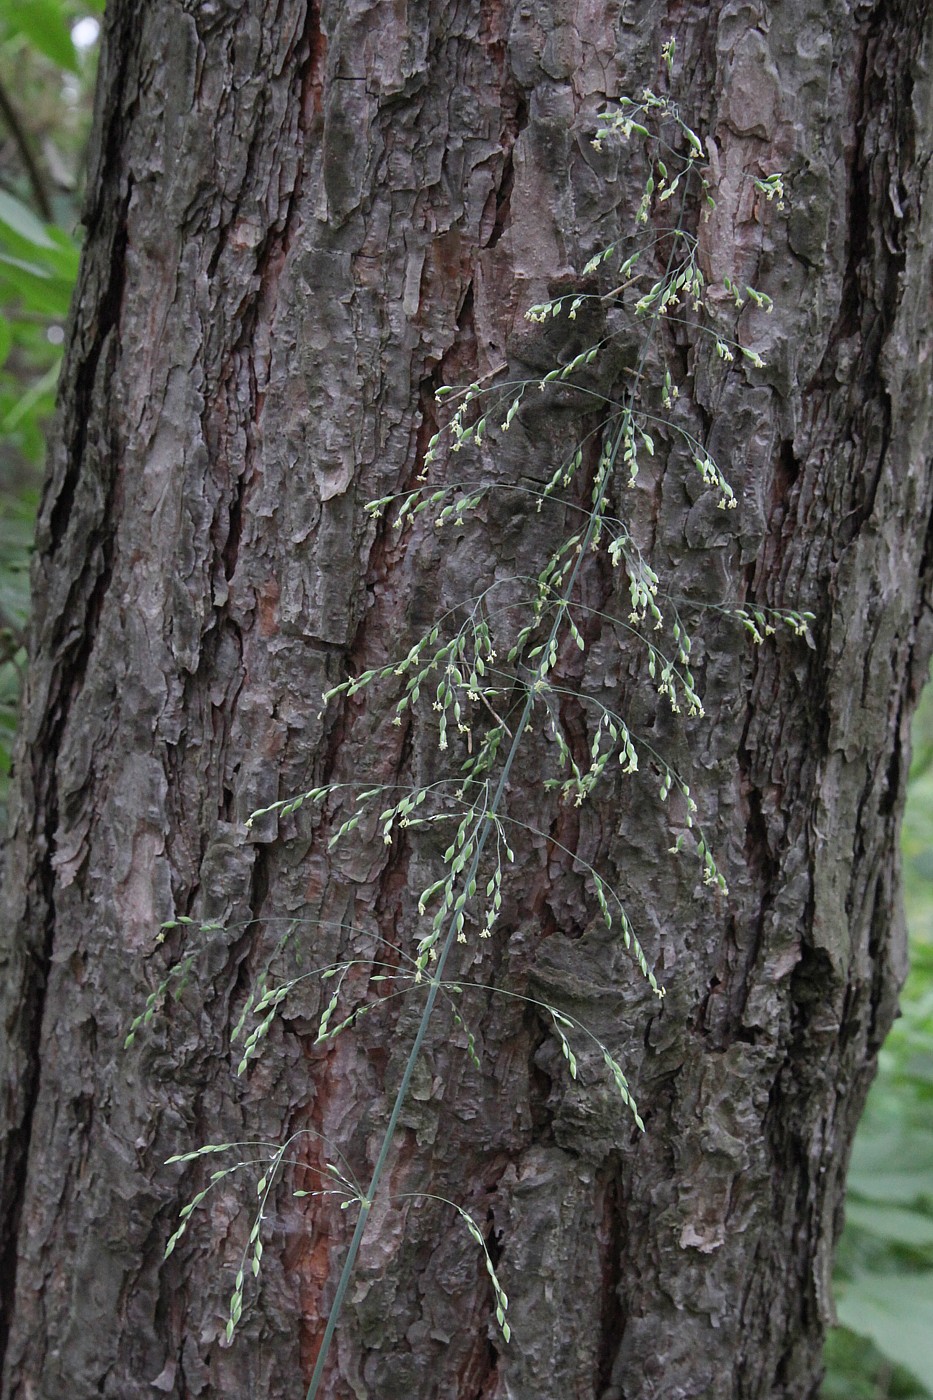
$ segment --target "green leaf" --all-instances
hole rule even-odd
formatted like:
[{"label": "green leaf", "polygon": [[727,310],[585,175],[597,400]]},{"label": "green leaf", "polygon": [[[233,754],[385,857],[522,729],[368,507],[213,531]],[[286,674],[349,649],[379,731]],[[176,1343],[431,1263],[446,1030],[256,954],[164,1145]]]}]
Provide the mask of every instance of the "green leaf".
[{"label": "green leaf", "polygon": [[58,0],[11,0],[3,0],[0,11],[10,32],[22,34],[36,48],[59,66],[75,73],[80,71],[76,52],[64,8]]},{"label": "green leaf", "polygon": [[933,1270],[903,1275],[876,1273],[860,1277],[846,1287],[838,1306],[839,1321],[852,1331],[870,1338],[886,1358],[907,1370],[925,1387],[933,1373]]},{"label": "green leaf", "polygon": [[55,245],[43,224],[27,206],[6,191],[0,189],[0,223],[34,246],[53,250]]},{"label": "green leaf", "polygon": [[933,1245],[933,1216],[914,1210],[905,1209],[894,1206],[871,1204],[851,1199],[846,1205],[846,1223],[886,1241],[919,1249]]},{"label": "green leaf", "polygon": [[36,263],[31,263],[19,258],[12,257],[6,254],[0,253],[0,265],[26,272],[31,276],[47,280],[51,275],[47,269]]},{"label": "green leaf", "polygon": [[20,297],[26,310],[61,321],[65,319],[69,309],[74,283],[55,276],[47,269],[0,253],[0,293],[5,301],[11,296]]},{"label": "green leaf", "polygon": [[933,1199],[933,1133],[914,1131],[892,1142],[891,1133],[861,1134],[856,1139],[848,1181],[850,1190],[857,1196],[889,1205],[910,1205],[919,1198]]},{"label": "green leaf", "polygon": [[10,434],[41,404],[43,399],[56,387],[60,362],[56,360],[49,370],[19,398],[9,411],[0,421],[0,435],[5,436]]}]

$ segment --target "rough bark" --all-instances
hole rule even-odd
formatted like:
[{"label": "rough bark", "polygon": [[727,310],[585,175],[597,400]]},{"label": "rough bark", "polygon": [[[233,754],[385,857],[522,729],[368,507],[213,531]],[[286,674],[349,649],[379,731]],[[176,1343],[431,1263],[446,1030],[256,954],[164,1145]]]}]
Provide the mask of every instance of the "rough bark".
[{"label": "rough bark", "polygon": [[[896,852],[910,718],[930,652],[930,195],[929,7],[924,3],[613,3],[584,0],[365,5],[359,0],[123,0],[108,9],[86,219],[87,242],[38,537],[32,659],[11,835],[4,946],[3,1397],[294,1397],[304,1392],[348,1234],[336,1202],[294,1197],[326,1150],[307,1136],[264,1225],[263,1274],[233,1347],[222,1344],[227,1302],[256,1199],[242,1173],[217,1187],[168,1262],[161,1255],[182,1206],[214,1164],[163,1167],[164,1158],[208,1142],[323,1132],[365,1177],[413,1029],[418,1000],[395,1000],[332,1043],[315,1049],[315,984],[289,1003],[250,1074],[236,1080],[229,1028],[290,915],[308,967],[416,938],[414,896],[436,869],[433,837],[383,844],[373,822],[357,843],[327,850],[346,803],[245,829],[250,811],[318,782],[420,779],[440,772],[429,726],[391,726],[391,711],[360,696],[319,713],[323,689],[406,650],[434,616],[501,576],[532,572],[566,523],[502,490],[466,525],[438,536],[424,519],[400,536],[365,515],[364,502],[412,484],[434,426],[434,388],[509,364],[513,373],[547,368],[552,348],[522,317],[632,220],[645,167],[627,154],[592,151],[593,116],[612,97],[659,81],[659,44],[676,34],[678,100],[708,141],[716,211],[700,229],[705,266],[772,294],[776,311],[742,319],[769,367],[723,374],[708,353],[679,347],[683,415],[728,470],[742,508],[722,514],[662,433],[655,468],[624,503],[679,596],[813,610],[815,648],[788,637],[750,649],[740,628],[713,611],[698,627],[706,717],[677,723],[647,687],[640,652],[594,624],[584,662],[561,659],[568,680],[623,703],[635,727],[687,771],[731,891],[716,899],[666,853],[672,830],[644,775],[578,810],[560,806],[539,781],[553,760],[541,734],[531,738],[513,778],[510,805],[550,838],[525,837],[496,938],[462,951],[463,976],[551,999],[594,1027],[630,1072],[648,1128],[641,1136],[587,1055],[571,1082],[544,1017],[487,994],[466,1001],[483,1066],[475,1070],[448,1015],[431,1035],[391,1161],[390,1190],[450,1196],[483,1221],[511,1304],[512,1344],[497,1340],[487,1276],[471,1240],[437,1201],[384,1198],[375,1210],[327,1380],[327,1396],[755,1400],[815,1397],[847,1153],[904,966]],[[581,429],[579,401],[545,398],[472,466],[489,479],[542,484]],[[569,849],[617,883],[668,994],[656,1004],[619,943],[594,917],[586,881]],[[155,933],[175,913],[221,923],[199,945],[186,989],[126,1053],[127,1022],[193,936]],[[584,583],[593,606],[626,608],[618,579],[595,562]],[[765,216],[753,177],[785,171],[789,211]],[[569,705],[565,720],[585,752],[587,716]]]}]

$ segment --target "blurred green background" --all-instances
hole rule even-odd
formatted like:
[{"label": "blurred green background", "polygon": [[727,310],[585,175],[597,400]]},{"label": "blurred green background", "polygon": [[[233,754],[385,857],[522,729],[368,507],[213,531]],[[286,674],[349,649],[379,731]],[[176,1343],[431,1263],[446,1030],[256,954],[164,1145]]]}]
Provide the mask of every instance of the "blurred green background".
[{"label": "blurred green background", "polygon": [[28,556],[43,467],[45,429],[52,413],[68,309],[78,261],[77,222],[82,194],[84,155],[91,114],[101,4],[94,0],[0,0],[0,810],[4,826],[10,759],[24,659],[24,632],[28,609]]},{"label": "blurred green background", "polygon": [[[7,794],[28,614],[28,558],[70,297],[76,275],[84,151],[90,122],[102,0],[0,0],[0,821],[5,827]],[[903,843],[912,968],[902,1001],[902,1015],[888,1039],[854,1151],[846,1210],[847,1223],[838,1254],[835,1289],[840,1323],[828,1339],[823,1400],[933,1400],[933,688],[929,688],[915,721],[913,763]]]}]

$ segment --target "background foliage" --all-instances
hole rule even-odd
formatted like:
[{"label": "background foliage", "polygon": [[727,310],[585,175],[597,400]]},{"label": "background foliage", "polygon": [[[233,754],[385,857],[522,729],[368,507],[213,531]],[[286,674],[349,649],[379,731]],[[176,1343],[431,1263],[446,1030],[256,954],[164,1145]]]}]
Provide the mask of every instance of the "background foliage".
[{"label": "background foliage", "polygon": [[4,810],[24,653],[24,631],[28,609],[28,554],[42,473],[45,428],[52,412],[66,319],[78,264],[77,223],[95,65],[98,0],[0,0],[0,803]]},{"label": "background foliage", "polygon": [[[97,27],[104,0],[0,0],[0,822],[4,820],[28,614],[28,556],[43,464],[45,432],[52,413],[69,301],[77,270],[83,153],[90,121]],[[837,1262],[837,1302],[840,1325],[829,1337],[823,1400],[933,1400],[933,693],[927,691],[915,724],[915,755],[904,834],[905,883],[913,965],[902,1003],[903,1016],[890,1035],[856,1142],[849,1182],[846,1225]]]}]

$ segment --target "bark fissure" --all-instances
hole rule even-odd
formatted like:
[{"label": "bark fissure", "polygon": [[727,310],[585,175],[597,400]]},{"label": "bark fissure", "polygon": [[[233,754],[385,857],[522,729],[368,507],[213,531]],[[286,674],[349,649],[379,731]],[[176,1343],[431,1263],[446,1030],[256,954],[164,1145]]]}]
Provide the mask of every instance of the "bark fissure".
[{"label": "bark fissure", "polygon": [[127,241],[126,218],[132,187],[130,182],[107,259],[109,274],[105,290],[99,300],[92,343],[82,357],[73,388],[76,429],[74,442],[70,450],[68,465],[50,513],[48,526],[50,536],[49,555],[51,559],[64,541],[86,455],[88,425],[96,420],[95,390],[99,394],[98,371],[105,347],[118,326],[125,283],[125,262]]},{"label": "bark fissure", "polygon": [[[7,1286],[0,1293],[0,1369],[5,1355],[9,1325],[7,1307],[15,1294],[18,1264],[17,1238],[21,1225],[36,1105],[40,1086],[41,1050],[49,972],[55,944],[57,878],[53,863],[60,816],[57,771],[62,738],[83,686],[86,671],[95,643],[102,604],[112,573],[113,541],[107,527],[115,493],[120,452],[116,433],[110,430],[108,442],[96,444],[91,473],[102,477],[103,499],[87,548],[86,561],[71,586],[70,597],[86,611],[83,632],[60,624],[49,643],[59,659],[56,683],[31,756],[39,822],[32,885],[42,931],[28,949],[26,970],[18,1015],[24,1064],[16,1090],[19,1102],[4,1148],[4,1166],[0,1200],[0,1274]],[[87,470],[88,426],[93,422],[102,436],[110,423],[109,407],[100,405],[99,394],[110,377],[119,349],[116,331],[124,288],[127,196],[116,216],[116,228],[106,260],[109,275],[96,303],[90,344],[83,354],[69,389],[76,425],[75,440],[48,519],[48,551],[51,558],[64,542],[82,470]]]}]

